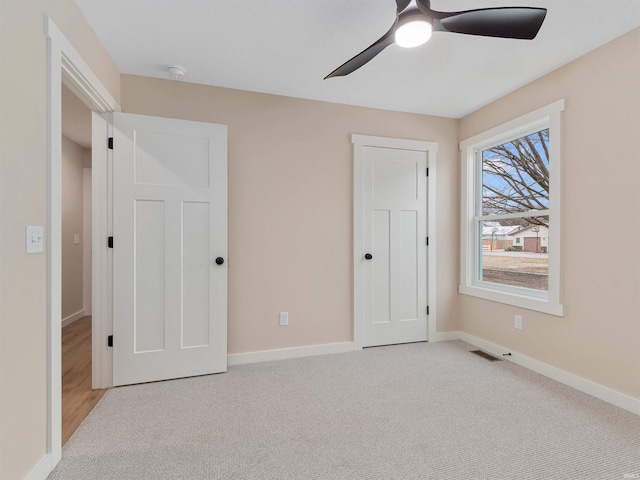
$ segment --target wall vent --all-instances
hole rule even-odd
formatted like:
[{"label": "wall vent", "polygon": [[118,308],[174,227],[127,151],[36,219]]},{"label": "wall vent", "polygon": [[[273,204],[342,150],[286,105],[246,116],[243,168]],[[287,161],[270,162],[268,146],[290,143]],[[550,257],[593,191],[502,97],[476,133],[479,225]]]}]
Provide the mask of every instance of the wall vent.
[{"label": "wall vent", "polygon": [[470,351],[470,353],[472,353],[481,357],[491,362],[503,361],[501,359],[493,356],[483,351],[479,350]]}]

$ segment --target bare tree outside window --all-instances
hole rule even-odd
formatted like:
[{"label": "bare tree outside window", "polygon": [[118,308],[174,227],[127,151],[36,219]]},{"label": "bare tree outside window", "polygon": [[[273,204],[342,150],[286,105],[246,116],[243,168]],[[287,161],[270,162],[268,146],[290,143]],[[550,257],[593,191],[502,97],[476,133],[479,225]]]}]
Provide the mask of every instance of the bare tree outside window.
[{"label": "bare tree outside window", "polygon": [[[482,205],[483,215],[514,213],[527,213],[538,210],[545,210],[549,208],[549,158],[548,141],[549,130],[545,129],[537,132],[488,149],[482,152],[482,178],[483,176]],[[529,222],[544,224],[544,217],[531,217]]]},{"label": "bare tree outside window", "polygon": [[545,233],[544,240],[548,238],[549,214],[549,130],[545,129],[483,150],[481,155],[482,171],[482,215],[485,220],[480,222],[480,229],[487,227],[489,222],[497,222],[501,227],[508,226],[514,227],[507,234],[507,239],[512,238],[511,246],[500,250],[482,248],[482,267],[479,280],[495,283],[539,290],[548,290],[548,264],[547,245],[541,245],[541,232]]}]

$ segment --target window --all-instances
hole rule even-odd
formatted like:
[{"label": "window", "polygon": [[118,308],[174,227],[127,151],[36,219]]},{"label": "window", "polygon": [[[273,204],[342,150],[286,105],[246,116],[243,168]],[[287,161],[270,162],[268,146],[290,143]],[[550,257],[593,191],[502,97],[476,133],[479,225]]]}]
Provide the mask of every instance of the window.
[{"label": "window", "polygon": [[562,316],[563,308],[560,302],[560,257],[561,113],[565,105],[562,100],[461,142],[462,158],[462,190],[461,293]]}]

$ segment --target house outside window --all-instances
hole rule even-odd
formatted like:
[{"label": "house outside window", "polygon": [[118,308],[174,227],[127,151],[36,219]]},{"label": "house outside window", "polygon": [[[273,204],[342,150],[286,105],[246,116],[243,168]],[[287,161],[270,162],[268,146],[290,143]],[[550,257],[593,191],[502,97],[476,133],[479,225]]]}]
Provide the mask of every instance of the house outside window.
[{"label": "house outside window", "polygon": [[560,302],[560,257],[561,113],[565,105],[562,100],[461,142],[462,164],[461,293],[556,315],[563,315],[563,308]]}]

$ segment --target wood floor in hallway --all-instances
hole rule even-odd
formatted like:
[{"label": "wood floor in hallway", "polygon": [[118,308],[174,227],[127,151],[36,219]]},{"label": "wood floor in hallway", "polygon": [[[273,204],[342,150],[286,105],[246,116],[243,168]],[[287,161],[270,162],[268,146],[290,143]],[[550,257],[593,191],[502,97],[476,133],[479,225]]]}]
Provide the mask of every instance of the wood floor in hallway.
[{"label": "wood floor in hallway", "polygon": [[62,329],[62,444],[64,445],[85,418],[103,396],[106,390],[92,390],[92,341],[91,316],[86,316]]}]

